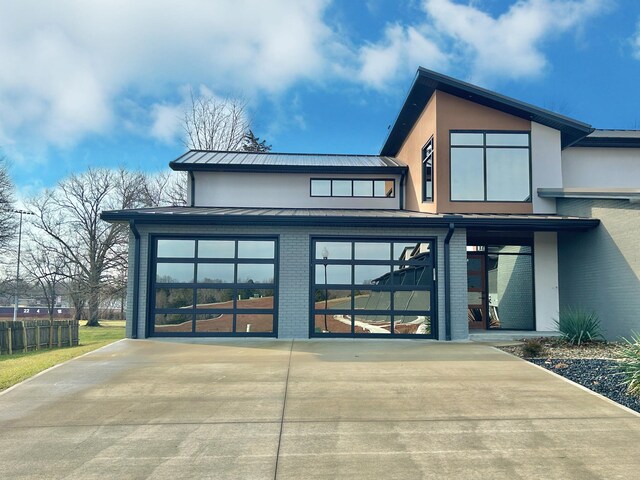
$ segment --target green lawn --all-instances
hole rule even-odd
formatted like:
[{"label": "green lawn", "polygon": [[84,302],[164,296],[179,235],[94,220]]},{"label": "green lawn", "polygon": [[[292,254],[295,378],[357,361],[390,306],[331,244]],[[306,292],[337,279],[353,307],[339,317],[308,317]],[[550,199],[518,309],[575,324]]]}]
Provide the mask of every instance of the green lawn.
[{"label": "green lawn", "polygon": [[23,353],[18,353],[11,355],[0,355],[0,391],[10,387],[48,368],[123,338],[125,332],[124,321],[100,321],[102,327],[92,327],[80,326],[79,335],[79,345],[75,347],[69,347],[53,349],[45,349]]}]

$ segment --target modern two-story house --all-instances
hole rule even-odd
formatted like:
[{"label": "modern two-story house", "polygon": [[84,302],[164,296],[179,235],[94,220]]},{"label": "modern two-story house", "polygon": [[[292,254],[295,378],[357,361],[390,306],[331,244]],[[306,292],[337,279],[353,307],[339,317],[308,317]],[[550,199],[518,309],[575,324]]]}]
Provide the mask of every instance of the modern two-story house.
[{"label": "modern two-story house", "polygon": [[473,332],[552,332],[562,304],[597,310],[609,338],[640,329],[636,313],[640,304],[638,245],[640,182],[640,133],[595,130],[589,125],[421,68],[378,156],[190,151],[170,163],[171,169],[188,172],[188,205],[102,212],[103,220],[130,224],[129,277],[127,335],[134,338],[161,336],[268,336],[282,338],[317,337],[467,339]]}]

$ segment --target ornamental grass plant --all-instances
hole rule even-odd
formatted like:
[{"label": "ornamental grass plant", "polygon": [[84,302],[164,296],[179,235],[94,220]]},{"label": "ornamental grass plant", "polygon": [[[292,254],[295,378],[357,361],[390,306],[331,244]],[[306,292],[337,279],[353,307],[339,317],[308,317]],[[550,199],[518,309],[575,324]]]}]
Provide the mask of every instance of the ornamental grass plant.
[{"label": "ornamental grass plant", "polygon": [[573,345],[579,346],[583,343],[601,339],[603,340],[600,323],[598,316],[595,312],[573,307],[566,307],[560,311],[559,318],[555,323],[564,340]]},{"label": "ornamental grass plant", "polygon": [[640,397],[640,334],[636,334],[632,336],[631,340],[624,339],[625,344],[620,350],[620,357],[619,368],[624,378],[623,383],[627,385],[627,389],[629,394]]}]

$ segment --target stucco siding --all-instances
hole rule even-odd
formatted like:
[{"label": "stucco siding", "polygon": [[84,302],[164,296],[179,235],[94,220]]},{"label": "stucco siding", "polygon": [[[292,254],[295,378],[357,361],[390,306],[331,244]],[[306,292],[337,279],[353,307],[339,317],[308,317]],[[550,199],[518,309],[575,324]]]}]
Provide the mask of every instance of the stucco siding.
[{"label": "stucco siding", "polygon": [[[350,175],[263,173],[229,172],[194,172],[195,180],[195,206],[216,207],[315,208],[337,208],[398,209],[400,200],[399,190],[400,186],[399,176],[390,174],[370,175]],[[312,197],[310,190],[310,178],[369,179],[395,179],[395,197]]]}]

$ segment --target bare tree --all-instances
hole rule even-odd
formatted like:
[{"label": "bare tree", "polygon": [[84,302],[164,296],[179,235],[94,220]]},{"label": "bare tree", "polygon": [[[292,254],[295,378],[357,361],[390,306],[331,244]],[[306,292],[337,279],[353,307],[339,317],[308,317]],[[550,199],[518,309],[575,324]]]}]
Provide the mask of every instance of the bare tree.
[{"label": "bare tree", "polygon": [[24,253],[24,260],[23,265],[27,273],[27,277],[40,287],[47,307],[50,321],[53,321],[54,313],[57,299],[64,281],[70,278],[65,257],[55,250],[50,243],[45,242],[51,237],[39,238],[31,235],[28,247]]},{"label": "bare tree", "polygon": [[13,194],[14,188],[13,183],[9,174],[6,159],[0,156],[0,253],[6,251],[15,236],[16,224],[15,216],[12,211],[14,207],[14,199]]},{"label": "bare tree", "polygon": [[175,172],[170,170],[166,170],[147,177],[144,183],[144,202],[146,206],[166,206],[187,205],[187,183],[186,172]]},{"label": "bare tree", "polygon": [[71,269],[76,271],[78,276],[74,278],[74,291],[71,297],[77,309],[86,299],[88,310],[88,326],[99,326],[98,320],[101,295],[104,286],[102,282],[110,270],[122,264],[127,251],[127,226],[123,224],[109,224],[100,219],[101,210],[135,208],[143,204],[143,191],[144,177],[139,173],[122,170],[90,169],[86,173],[72,175],[58,184],[56,188],[47,190],[41,195],[32,199],[29,203],[36,216],[34,223],[35,228],[56,240],[52,244],[54,253],[63,257]]},{"label": "bare tree", "polygon": [[202,95],[197,97],[191,92],[191,102],[184,116],[185,146],[190,149],[205,150],[241,150],[246,134],[250,129],[250,122],[247,115],[245,102],[237,99],[218,99],[214,97]]}]

